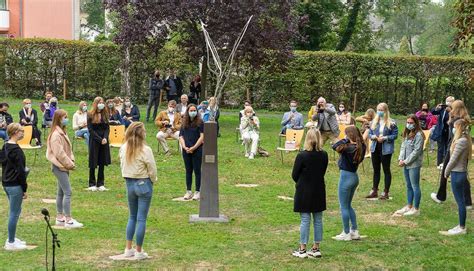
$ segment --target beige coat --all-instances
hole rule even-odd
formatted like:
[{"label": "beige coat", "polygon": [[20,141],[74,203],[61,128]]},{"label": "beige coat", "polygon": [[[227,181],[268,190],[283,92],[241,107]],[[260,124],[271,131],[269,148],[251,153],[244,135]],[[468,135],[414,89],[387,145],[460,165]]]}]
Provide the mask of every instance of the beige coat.
[{"label": "beige coat", "polygon": [[72,150],[71,143],[66,133],[61,129],[56,129],[51,135],[48,140],[47,145],[46,157],[52,164],[56,166],[62,171],[68,171],[74,169],[75,165],[74,161],[75,159]]}]

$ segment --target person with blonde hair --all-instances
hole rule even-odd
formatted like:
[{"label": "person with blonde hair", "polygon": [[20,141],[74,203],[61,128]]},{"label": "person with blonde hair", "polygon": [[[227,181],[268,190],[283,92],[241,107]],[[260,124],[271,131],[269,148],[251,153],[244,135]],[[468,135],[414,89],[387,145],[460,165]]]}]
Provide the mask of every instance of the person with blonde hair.
[{"label": "person with blonde hair", "polygon": [[[104,167],[111,164],[109,140],[109,133],[110,133],[108,112],[105,107],[104,99],[101,97],[96,97],[93,102],[92,108],[88,114],[87,124],[90,135],[89,152],[89,191],[104,191],[108,190],[105,186]],[[97,182],[95,175],[95,170],[98,166],[98,171]]]},{"label": "person with blonde hair", "polygon": [[32,108],[32,103],[30,99],[24,99],[23,102],[23,106],[22,110],[20,110],[19,114],[20,124],[23,126],[32,126],[32,139],[36,139],[36,145],[41,146],[41,132],[38,128],[37,126],[38,120],[37,112],[36,110]]},{"label": "person with blonde hair", "polygon": [[28,186],[27,182],[28,170],[26,166],[26,157],[17,142],[23,139],[24,135],[24,128],[18,123],[12,123],[7,126],[7,132],[9,139],[3,146],[0,152],[0,161],[2,165],[2,185],[9,201],[8,237],[4,247],[7,250],[23,250],[27,248],[25,242],[16,237],[17,224],[21,213],[23,200],[27,198],[27,190]]},{"label": "person with blonde hair", "polygon": [[89,139],[90,135],[87,126],[87,112],[88,108],[87,103],[88,102],[82,101],[79,103],[78,110],[74,113],[73,118],[73,123],[72,125],[75,132],[75,136],[77,137],[84,138],[85,143],[88,148],[89,144]]},{"label": "person with blonde hair", "polygon": [[240,129],[244,146],[245,146],[245,157],[250,159],[254,159],[258,149],[259,134],[260,126],[259,118],[254,115],[253,107],[249,106],[244,109],[244,115],[241,120],[240,125]]},{"label": "person with blonde hair", "polygon": [[[359,178],[357,173],[358,167],[364,159],[366,147],[362,136],[358,128],[350,124],[345,130],[346,138],[342,139],[331,147],[340,154],[340,158],[338,164],[340,171],[340,178],[338,188],[338,195],[340,206],[343,225],[343,231],[332,239],[340,241],[360,240],[360,236],[357,223],[356,214],[351,204],[353,198],[357,187],[359,183]],[[353,225],[350,227],[349,221]]]},{"label": "person with blonde hair", "polygon": [[45,110],[44,113],[44,123],[46,127],[51,127],[52,120],[55,112],[58,108],[58,100],[56,97],[52,97],[49,101],[48,106]]},{"label": "person with blonde hair", "polygon": [[394,120],[390,118],[390,114],[388,106],[386,103],[380,103],[377,107],[377,113],[371,125],[369,132],[369,137],[372,142],[370,147],[373,169],[374,169],[373,178],[373,186],[372,190],[368,196],[365,197],[368,199],[378,199],[378,188],[381,176],[381,164],[384,172],[384,182],[385,184],[384,191],[380,197],[381,200],[385,200],[389,199],[389,193],[392,177],[390,168],[391,160],[394,150],[394,143],[398,136],[398,128]]},{"label": "person with blonde hair", "polygon": [[[467,108],[462,100],[456,100],[451,103],[449,113],[448,125],[449,129],[448,133],[447,148],[446,154],[442,165],[440,177],[440,184],[437,193],[431,193],[431,197],[434,202],[439,203],[446,200],[447,192],[447,180],[444,175],[447,164],[450,159],[450,153],[451,146],[454,136],[453,130],[454,128],[454,124],[457,120],[462,119],[469,123],[471,122]],[[469,191],[465,190],[465,204],[469,210],[472,208],[472,200],[470,192],[470,188]],[[468,189],[469,185],[464,188]]]},{"label": "person with blonde hair", "polygon": [[52,171],[57,179],[57,189],[56,204],[57,210],[56,225],[65,227],[66,228],[80,228],[84,225],[71,217],[71,196],[70,171],[75,169],[75,158],[72,151],[72,146],[67,134],[66,128],[69,123],[69,121],[66,110],[58,109],[54,115],[51,127],[51,131],[48,137],[47,144],[46,158],[52,163]]},{"label": "person with blonde hair", "polygon": [[454,122],[453,133],[454,134],[450,148],[450,155],[449,160],[444,171],[444,176],[446,179],[451,175],[451,185],[455,200],[458,206],[459,224],[446,232],[441,232],[442,234],[449,235],[453,235],[466,234],[467,231],[466,226],[466,192],[468,192],[470,198],[470,184],[467,177],[467,173],[468,163],[472,156],[472,139],[470,133],[470,123],[463,118],[461,118]]},{"label": "person with blonde hair", "polygon": [[[146,228],[146,222],[153,193],[153,182],[157,181],[157,171],[152,149],[146,145],[146,131],[143,122],[133,122],[126,131],[125,138],[125,143],[120,149],[119,153],[122,176],[126,182],[127,193],[129,212],[129,218],[126,230],[126,244],[124,256],[129,257],[133,257],[138,260],[148,258],[148,254],[143,251],[143,244]],[[132,247],[134,235],[136,239],[136,249]]]},{"label": "person with blonde hair", "polygon": [[[293,256],[301,258],[312,257],[321,258],[320,245],[322,241],[323,233],[322,213],[326,208],[325,174],[328,166],[328,156],[327,152],[323,150],[321,133],[315,128],[310,128],[307,133],[304,144],[304,151],[301,151],[296,157],[292,173],[292,178],[296,184],[296,189],[294,197],[294,212],[300,213],[301,220],[300,229],[300,237],[299,248],[292,253]],[[314,237],[313,244],[310,251],[307,251],[307,245],[309,240],[311,216],[313,217]]]}]

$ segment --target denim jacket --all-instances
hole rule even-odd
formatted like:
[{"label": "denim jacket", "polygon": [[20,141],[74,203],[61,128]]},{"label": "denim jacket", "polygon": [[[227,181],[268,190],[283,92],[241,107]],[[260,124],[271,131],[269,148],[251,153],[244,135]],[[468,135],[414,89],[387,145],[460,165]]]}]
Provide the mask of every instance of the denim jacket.
[{"label": "denim jacket", "polygon": [[405,138],[401,146],[400,154],[398,160],[404,161],[407,169],[417,168],[422,166],[423,156],[423,149],[424,141],[423,137],[422,132],[418,132],[414,138]]},{"label": "denim jacket", "polygon": [[[394,154],[394,141],[397,139],[398,135],[398,128],[394,120],[390,119],[390,128],[384,127],[383,133],[382,136],[384,136],[384,140],[382,143],[382,155]],[[374,153],[376,148],[377,142],[376,140],[371,138],[379,136],[379,124],[378,122],[375,128],[376,129],[370,129],[369,132],[369,137],[372,141],[370,148],[372,154],[373,153]]]}]

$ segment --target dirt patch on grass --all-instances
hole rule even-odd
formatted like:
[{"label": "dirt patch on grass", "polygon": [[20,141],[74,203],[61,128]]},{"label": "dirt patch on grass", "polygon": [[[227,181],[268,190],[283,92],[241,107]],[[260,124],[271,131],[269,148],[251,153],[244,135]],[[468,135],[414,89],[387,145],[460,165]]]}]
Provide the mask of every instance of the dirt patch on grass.
[{"label": "dirt patch on grass", "polygon": [[364,222],[368,223],[381,224],[385,225],[394,226],[409,227],[409,228],[418,226],[418,223],[417,223],[409,218],[405,217],[392,217],[391,214],[383,213],[369,213],[365,214],[361,214],[360,216]]}]

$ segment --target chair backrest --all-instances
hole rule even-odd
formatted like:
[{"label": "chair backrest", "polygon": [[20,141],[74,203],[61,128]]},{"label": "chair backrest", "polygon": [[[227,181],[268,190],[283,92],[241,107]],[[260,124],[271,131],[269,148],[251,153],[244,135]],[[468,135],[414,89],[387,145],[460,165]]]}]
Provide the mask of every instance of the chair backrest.
[{"label": "chair backrest", "polygon": [[18,141],[17,143],[20,147],[23,146],[30,146],[31,138],[32,140],[32,135],[33,127],[31,126],[23,126],[24,131],[24,135],[23,139]]},{"label": "chair backrest", "polygon": [[109,141],[110,144],[122,144],[124,143],[125,135],[125,126],[123,125],[112,125],[114,126],[110,126]]},{"label": "chair backrest", "polygon": [[348,125],[342,124],[338,124],[340,133],[339,134],[338,139],[342,139],[345,138],[346,134],[345,135],[345,130],[347,126]]},{"label": "chair backrest", "polygon": [[297,150],[300,146],[302,139],[304,135],[304,130],[299,130],[287,129],[286,132],[286,141],[295,141],[295,147]]},{"label": "chair backrest", "polygon": [[424,135],[425,137],[423,146],[423,150],[426,150],[426,148],[430,139],[430,130],[423,130]]}]

